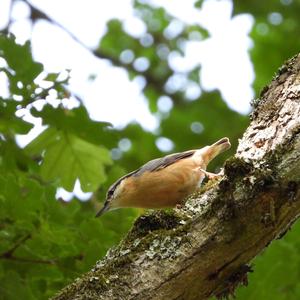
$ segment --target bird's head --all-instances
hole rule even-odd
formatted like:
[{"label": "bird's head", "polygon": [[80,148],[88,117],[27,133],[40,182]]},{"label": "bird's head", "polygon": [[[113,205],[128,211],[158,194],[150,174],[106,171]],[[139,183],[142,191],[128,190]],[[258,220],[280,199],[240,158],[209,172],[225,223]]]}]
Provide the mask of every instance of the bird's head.
[{"label": "bird's head", "polygon": [[122,195],[120,190],[121,190],[122,181],[118,182],[117,182],[111,186],[110,187],[107,192],[105,201],[103,206],[100,210],[96,215],[96,217],[98,217],[102,215],[104,213],[117,207],[117,203],[118,203],[120,199],[119,199],[121,195]]}]

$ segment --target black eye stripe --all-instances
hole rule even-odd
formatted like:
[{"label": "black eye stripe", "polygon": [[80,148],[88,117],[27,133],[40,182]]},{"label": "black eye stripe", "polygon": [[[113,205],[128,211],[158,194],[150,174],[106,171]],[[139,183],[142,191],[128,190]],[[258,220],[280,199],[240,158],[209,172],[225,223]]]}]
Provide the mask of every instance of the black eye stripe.
[{"label": "black eye stripe", "polygon": [[109,190],[107,193],[107,198],[109,198],[113,196],[114,192],[114,190]]}]

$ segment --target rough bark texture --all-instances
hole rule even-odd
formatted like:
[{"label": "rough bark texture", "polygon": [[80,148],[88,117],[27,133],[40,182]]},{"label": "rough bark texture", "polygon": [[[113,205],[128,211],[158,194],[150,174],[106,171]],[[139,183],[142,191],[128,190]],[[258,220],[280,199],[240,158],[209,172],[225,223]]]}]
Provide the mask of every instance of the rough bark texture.
[{"label": "rough bark texture", "polygon": [[261,98],[256,101],[251,123],[240,142],[235,156],[225,163],[225,176],[218,182],[208,184],[204,191],[190,197],[182,209],[176,209],[169,212],[156,212],[139,218],[124,240],[89,272],[61,291],[53,300],[75,299],[206,299],[211,296],[224,297],[230,295],[238,284],[247,282],[248,263],[274,240],[281,237],[290,227],[300,214],[300,195],[299,191],[300,175],[300,54],[285,64],[272,83],[262,91]]}]

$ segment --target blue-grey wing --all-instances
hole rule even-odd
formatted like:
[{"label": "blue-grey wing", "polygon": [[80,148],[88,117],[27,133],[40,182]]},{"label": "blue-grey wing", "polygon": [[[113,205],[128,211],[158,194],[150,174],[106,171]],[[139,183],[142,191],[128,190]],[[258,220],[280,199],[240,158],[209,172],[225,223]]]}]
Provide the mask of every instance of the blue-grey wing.
[{"label": "blue-grey wing", "polygon": [[148,162],[140,168],[131,174],[131,175],[135,176],[139,176],[144,173],[147,172],[152,172],[160,170],[167,167],[172,164],[182,159],[192,156],[195,152],[195,150],[192,150],[184,152],[171,154],[164,157],[155,159]]}]

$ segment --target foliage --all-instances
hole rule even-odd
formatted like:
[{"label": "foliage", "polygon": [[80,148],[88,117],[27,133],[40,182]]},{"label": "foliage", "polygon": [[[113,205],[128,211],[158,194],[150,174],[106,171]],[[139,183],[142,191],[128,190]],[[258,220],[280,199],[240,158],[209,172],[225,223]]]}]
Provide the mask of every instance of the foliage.
[{"label": "foliage", "polygon": [[[65,85],[67,80],[60,81],[57,74],[42,74],[43,66],[32,59],[30,44],[18,45],[13,36],[2,36],[0,38],[0,55],[8,65],[3,69],[9,80],[9,98],[0,98],[1,133],[0,138],[0,278],[0,299],[46,299],[56,291],[91,267],[96,260],[105,254],[106,250],[118,241],[121,235],[128,230],[133,213],[118,212],[109,219],[104,218],[100,221],[94,218],[96,206],[94,202],[82,203],[76,199],[68,203],[55,200],[57,186],[72,191],[76,178],[80,180],[82,189],[86,191],[95,191],[106,179],[107,168],[112,162],[108,150],[102,143],[106,140],[106,146],[115,143],[116,137],[107,123],[91,121],[84,106],[80,106],[71,110],[65,108],[61,101],[69,94]],[[31,110],[32,115],[42,119],[47,128],[24,149],[20,148],[16,142],[16,134],[27,134],[33,126],[15,114],[25,108]],[[35,109],[35,103],[46,98],[55,89],[59,104],[57,108],[45,103],[42,110]],[[50,83],[51,88],[44,89],[35,79],[41,75]],[[116,169],[117,177],[123,170]],[[118,229],[113,226],[114,222],[118,224]]]},{"label": "foliage", "polygon": [[298,222],[293,228],[293,230],[282,240],[275,242],[273,246],[268,248],[266,252],[255,260],[254,265],[254,272],[249,275],[249,286],[246,288],[239,288],[237,295],[237,299],[243,299],[247,300],[258,299],[267,299],[282,300],[298,299],[300,290],[299,275],[300,277],[300,258],[299,254],[300,248],[300,242],[299,237],[300,225]]},{"label": "foliage", "polygon": [[[0,299],[46,299],[62,287],[87,270],[104,255],[107,249],[116,244],[128,229],[137,212],[129,209],[112,212],[97,220],[93,216],[100,205],[94,200],[103,199],[108,186],[127,171],[131,171],[152,158],[164,155],[156,146],[158,137],[166,137],[174,143],[174,151],[181,151],[206,145],[223,136],[228,136],[233,142],[231,153],[220,156],[210,168],[220,167],[226,156],[234,153],[238,140],[248,123],[248,118],[229,109],[218,91],[208,92],[203,90],[199,81],[200,65],[191,70],[179,72],[171,67],[168,61],[169,54],[182,56],[184,43],[197,36],[201,41],[208,38],[207,30],[199,26],[182,24],[182,29],[172,36],[168,36],[168,27],[177,20],[162,8],[152,6],[146,1],[134,1],[135,14],[146,24],[147,32],[141,37],[135,37],[126,32],[121,20],[111,20],[107,25],[107,32],[93,53],[100,59],[104,58],[127,71],[129,78],[142,77],[145,81],[143,93],[147,100],[149,108],[159,119],[160,127],[157,132],[145,131],[138,123],[132,123],[121,129],[114,129],[107,123],[92,120],[82,102],[70,110],[66,104],[75,98],[68,86],[69,76],[45,72],[42,64],[33,60],[29,41],[22,45],[17,44],[13,35],[0,34],[0,57],[6,62],[0,71],[7,75],[9,90],[7,98],[0,98],[0,294]],[[299,50],[299,40],[296,34],[299,27],[299,1],[258,1],[235,1],[234,14],[251,13],[256,20],[251,35],[253,42],[251,55],[256,73],[254,86],[256,93],[267,83],[284,60],[293,55]],[[298,299],[300,292],[298,281],[299,240],[297,236],[300,229],[297,225],[288,237],[277,242],[255,261],[255,272],[251,275],[249,288],[238,290],[238,299],[271,299]],[[28,110],[34,118],[41,120],[46,129],[24,148],[20,147],[16,140],[17,135],[28,133],[33,126],[21,116]],[[70,202],[56,199],[56,191],[59,186],[71,191],[77,178],[85,192],[94,192],[89,202],[83,202],[73,198]],[[201,91],[201,99],[189,99],[187,90],[190,84],[196,85]],[[270,23],[270,13],[282,13],[283,20],[280,24]],[[160,110],[158,103],[167,98],[172,107],[169,112]],[[52,21],[30,5],[33,22],[36,16]],[[128,151],[123,151],[119,144],[126,139],[132,145]],[[281,270],[291,273],[294,279],[281,280]],[[110,156],[110,151],[118,151],[120,157],[113,162]],[[177,87],[169,83],[179,77],[184,83]],[[201,9],[202,1],[197,1],[195,5]],[[294,259],[288,261],[284,258],[287,254]],[[55,95],[55,105],[49,99]]]},{"label": "foliage", "polygon": [[244,1],[234,1],[234,14],[247,13],[252,14],[255,18],[255,24],[251,32],[251,36],[255,44],[251,51],[251,56],[255,71],[256,78],[254,84],[255,91],[258,93],[270,80],[274,75],[276,70],[288,59],[296,54],[300,48],[300,42],[298,38],[300,25],[299,15],[300,5],[300,0],[286,0],[276,1],[270,0],[264,1],[254,0],[248,0]]}]

